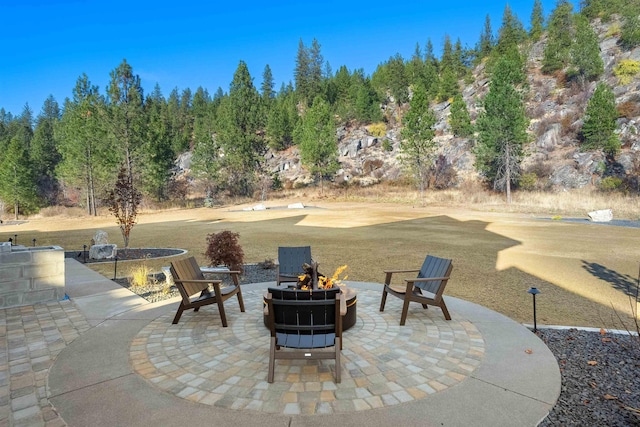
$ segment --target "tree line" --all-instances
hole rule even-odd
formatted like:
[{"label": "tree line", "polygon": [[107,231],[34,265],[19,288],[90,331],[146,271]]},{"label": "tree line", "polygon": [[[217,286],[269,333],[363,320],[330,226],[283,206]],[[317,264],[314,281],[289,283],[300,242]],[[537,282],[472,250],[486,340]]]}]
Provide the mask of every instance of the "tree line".
[{"label": "tree line", "polygon": [[[568,79],[583,83],[598,80],[605,70],[599,55],[598,39],[591,26],[590,19],[609,20],[614,12],[624,17],[619,39],[626,50],[639,45],[638,0],[584,0],[578,13],[568,1],[559,0],[547,21],[540,0],[534,0],[528,31],[506,5],[499,30],[494,34],[488,14],[477,44],[471,49],[445,35],[440,59],[435,56],[432,41],[416,45],[413,57],[405,59],[398,53],[380,64],[370,77],[361,69],[350,70],[342,65],[335,73],[322,56],[320,43],[314,39],[308,47],[300,39],[294,67],[294,81],[276,88],[269,64],[264,67],[261,86],[257,88],[245,62],[240,61],[227,91],[220,88],[212,95],[201,86],[194,91],[173,89],[166,98],[158,84],[146,95],[132,66],[125,60],[112,71],[104,93],[84,74],[78,77],[71,96],[61,106],[50,96],[36,117],[28,105],[15,117],[0,108],[0,199],[4,209],[27,214],[52,204],[82,205],[93,216],[123,176],[147,198],[158,201],[185,198],[189,190],[184,181],[176,180],[173,171],[175,159],[183,152],[192,151],[192,174],[209,202],[222,195],[247,196],[278,185],[279,179],[263,166],[267,150],[283,150],[295,145],[300,149],[301,161],[322,183],[338,170],[336,126],[340,123],[368,124],[377,122],[400,123],[402,160],[423,191],[443,160],[435,156],[433,103],[447,101],[451,103],[450,125],[453,136],[472,139],[478,167],[489,184],[508,193],[512,185],[517,185],[528,123],[523,104],[527,91],[526,60],[530,46],[546,34],[542,71],[549,74],[565,71]],[[615,102],[610,88],[600,83],[585,112],[583,139],[585,148],[602,149],[614,156],[621,146],[613,133]],[[473,125],[460,89],[471,80],[473,67],[483,63],[490,78],[490,91],[482,103],[482,111]],[[394,103],[396,109],[380,108]]]}]

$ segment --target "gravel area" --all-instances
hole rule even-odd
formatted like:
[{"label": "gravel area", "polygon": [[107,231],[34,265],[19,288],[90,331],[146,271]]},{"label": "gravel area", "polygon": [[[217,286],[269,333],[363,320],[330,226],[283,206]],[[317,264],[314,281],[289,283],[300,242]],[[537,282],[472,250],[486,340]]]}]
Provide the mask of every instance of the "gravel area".
[{"label": "gravel area", "polygon": [[551,350],[558,361],[562,377],[561,394],[557,403],[540,426],[640,426],[640,381],[638,377],[640,370],[640,339],[636,336],[614,334],[573,329],[563,330],[544,329],[538,330],[538,334]]},{"label": "gravel area", "polygon": [[[575,329],[539,329],[537,334],[548,346],[558,361],[562,377],[562,389],[558,401],[548,416],[541,422],[540,426],[640,426],[640,381],[638,377],[640,370],[640,338],[633,336],[587,331]],[[144,287],[131,287],[128,279],[118,279],[117,282],[148,300],[153,302],[179,295],[176,287],[167,287],[164,276],[159,274]],[[276,271],[274,267],[260,264],[247,264],[241,277],[241,284],[275,281]]]}]

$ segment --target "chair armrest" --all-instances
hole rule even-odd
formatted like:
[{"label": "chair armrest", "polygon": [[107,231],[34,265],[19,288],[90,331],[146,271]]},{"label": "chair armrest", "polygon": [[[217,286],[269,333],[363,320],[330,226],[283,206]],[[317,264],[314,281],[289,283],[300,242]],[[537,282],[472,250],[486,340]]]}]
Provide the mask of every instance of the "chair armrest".
[{"label": "chair armrest", "polygon": [[264,302],[263,314],[266,316],[269,316],[269,313],[267,300],[271,300],[272,299],[272,295],[270,292],[266,291],[265,291],[263,296]]},{"label": "chair armrest", "polygon": [[342,293],[340,293],[335,297],[340,299],[340,315],[342,316],[346,315],[347,311],[345,295]]},{"label": "chair armrest", "polygon": [[418,269],[412,269],[408,270],[384,270],[385,276],[385,285],[390,285],[391,283],[392,275],[395,273],[404,273],[417,272],[420,270]]},{"label": "chair armrest", "polygon": [[219,284],[223,282],[221,280],[193,279],[174,279],[175,284],[176,283],[191,283],[212,284],[217,283]]},{"label": "chair armrest", "polygon": [[405,279],[404,278],[405,282],[411,283],[420,282],[420,283],[425,282],[436,281],[447,280],[451,277],[446,276],[448,277],[444,277],[424,278]]},{"label": "chair armrest", "polygon": [[382,272],[387,273],[401,273],[416,272],[421,271],[418,269],[411,269],[407,270],[385,270]]}]

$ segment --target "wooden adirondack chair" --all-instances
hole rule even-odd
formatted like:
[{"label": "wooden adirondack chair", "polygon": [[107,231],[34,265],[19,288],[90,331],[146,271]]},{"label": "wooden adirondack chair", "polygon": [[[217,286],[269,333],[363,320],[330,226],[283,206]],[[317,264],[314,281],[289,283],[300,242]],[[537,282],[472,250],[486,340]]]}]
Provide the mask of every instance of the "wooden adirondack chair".
[{"label": "wooden adirondack chair", "polygon": [[[234,295],[237,295],[241,313],[245,311],[241,290],[238,278],[239,271],[232,271],[224,272],[231,275],[233,281],[233,285],[221,288],[221,280],[210,280],[205,278],[195,258],[190,257],[185,259],[171,262],[171,273],[182,298],[177,312],[172,323],[177,324],[184,310],[193,309],[196,313],[202,305],[217,304],[219,311],[223,327],[227,327],[227,322],[223,302]],[[213,288],[213,293],[208,289],[211,284]]]},{"label": "wooden adirondack chair", "polygon": [[[428,305],[433,305],[441,308],[446,320],[451,320],[451,318],[443,298],[443,292],[446,286],[453,267],[451,259],[445,259],[432,256],[427,256],[420,270],[385,270],[386,275],[380,307],[380,311],[384,311],[387,295],[388,293],[404,300],[401,318],[400,325],[405,325],[410,301],[418,302],[426,309]],[[395,273],[409,273],[412,272],[419,272],[417,278],[404,279],[405,284],[392,284],[392,275]]]},{"label": "wooden adirondack chair", "polygon": [[285,282],[298,282],[298,276],[304,273],[303,264],[311,264],[312,260],[311,255],[311,250],[310,246],[305,246],[301,247],[278,247],[278,261],[277,286]]},{"label": "wooden adirondack chair", "polygon": [[335,359],[335,377],[338,384],[341,380],[341,365],[340,358],[342,346],[342,318],[346,313],[346,304],[344,296],[339,289],[316,292],[270,288],[265,296],[266,305],[265,312],[270,333],[270,354],[269,361],[268,382],[274,382],[275,359]]}]

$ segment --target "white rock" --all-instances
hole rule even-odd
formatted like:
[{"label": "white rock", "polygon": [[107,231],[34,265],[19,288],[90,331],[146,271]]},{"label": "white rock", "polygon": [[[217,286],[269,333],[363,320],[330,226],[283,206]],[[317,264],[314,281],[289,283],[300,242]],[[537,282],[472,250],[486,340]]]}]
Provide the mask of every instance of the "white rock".
[{"label": "white rock", "polygon": [[612,220],[613,218],[613,214],[611,209],[603,209],[605,210],[600,210],[589,212],[588,215],[591,221],[596,222],[608,222]]}]

